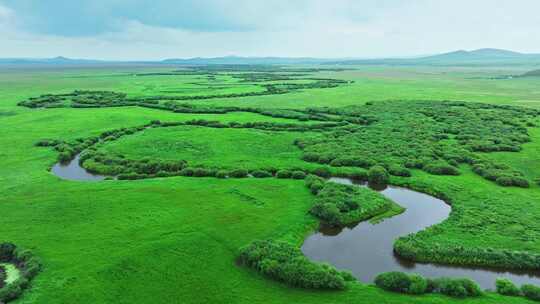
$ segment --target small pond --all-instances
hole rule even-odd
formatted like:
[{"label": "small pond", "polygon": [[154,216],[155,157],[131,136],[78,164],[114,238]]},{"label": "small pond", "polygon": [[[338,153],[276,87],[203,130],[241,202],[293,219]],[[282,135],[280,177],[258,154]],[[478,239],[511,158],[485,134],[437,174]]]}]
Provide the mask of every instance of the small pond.
[{"label": "small pond", "polygon": [[[302,250],[307,257],[315,261],[330,263],[339,269],[350,270],[356,278],[364,282],[373,282],[377,274],[390,271],[399,271],[417,273],[429,278],[444,277],[467,277],[473,279],[484,289],[493,289],[496,278],[505,277],[517,284],[530,283],[540,285],[540,272],[526,271],[507,271],[499,269],[491,269],[475,267],[465,267],[446,265],[417,263],[401,259],[393,253],[393,243],[398,237],[417,232],[443,221],[449,216],[451,209],[444,201],[431,196],[404,188],[390,186],[379,192],[383,195],[406,208],[406,212],[378,223],[362,222],[353,227],[336,229],[322,227],[318,232],[308,237],[302,246]],[[330,181],[345,184],[354,184],[352,180],[333,177]],[[366,186],[361,183],[357,186]]]}]

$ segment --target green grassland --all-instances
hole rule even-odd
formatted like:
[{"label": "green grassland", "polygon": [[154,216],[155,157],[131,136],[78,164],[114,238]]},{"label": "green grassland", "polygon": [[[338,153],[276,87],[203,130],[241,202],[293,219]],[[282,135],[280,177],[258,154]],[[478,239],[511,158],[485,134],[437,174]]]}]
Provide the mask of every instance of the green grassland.
[{"label": "green grassland", "polygon": [[[317,219],[308,213],[315,199],[302,182],[286,179],[227,179],[176,177],[90,183],[61,180],[46,170],[56,161],[57,153],[51,149],[33,146],[40,139],[74,140],[81,137],[97,136],[108,130],[142,125],[154,120],[182,122],[198,118],[223,122],[270,122],[303,124],[299,121],[243,112],[220,114],[186,114],[135,106],[79,109],[71,108],[30,109],[16,105],[20,101],[43,94],[69,93],[75,90],[108,90],[125,93],[133,97],[162,95],[183,96],[260,92],[260,82],[244,82],[225,73],[210,81],[207,75],[167,75],[133,76],[139,73],[166,73],[171,68],[102,68],[96,69],[1,71],[0,76],[0,213],[0,242],[9,241],[30,250],[43,261],[43,270],[17,303],[401,303],[526,303],[525,298],[502,297],[493,293],[474,299],[458,300],[438,295],[408,296],[386,292],[371,285],[351,283],[345,291],[318,291],[293,288],[270,280],[247,268],[238,266],[235,262],[241,248],[258,239],[281,239],[300,245],[306,235],[316,227]],[[520,74],[521,70],[495,69],[392,68],[358,67],[358,70],[314,72],[304,78],[331,78],[354,81],[334,88],[315,88],[295,90],[285,94],[192,100],[185,102],[198,105],[298,109],[314,106],[340,107],[384,100],[462,100],[540,108],[540,91],[535,78],[491,79],[496,76]],[[508,249],[540,255],[540,188],[532,182],[530,188],[502,187],[475,174],[467,164],[459,164],[460,176],[433,175],[413,168],[411,178],[392,177],[392,182],[444,194],[452,203],[453,210],[449,219],[429,231],[418,234],[413,241],[420,246]],[[301,159],[302,152],[293,143],[297,137],[310,137],[307,133],[277,132],[249,129],[225,129],[180,126],[151,129],[102,145],[98,149],[130,155],[135,158],[186,159],[201,165],[233,167],[254,164],[258,166],[313,166]],[[536,126],[528,129],[531,141],[522,145],[523,151],[486,153],[485,157],[520,171],[530,181],[540,176],[538,162],[540,134]]]},{"label": "green grassland", "polygon": [[293,144],[294,140],[300,136],[296,132],[268,132],[259,130],[243,129],[220,129],[201,127],[190,127],[182,126],[180,127],[152,129],[108,144],[103,147],[105,153],[118,153],[130,158],[140,159],[146,157],[154,159],[173,160],[183,159],[196,166],[204,166],[225,169],[241,168],[252,169],[268,167],[289,168],[307,165],[301,159],[301,150]]}]

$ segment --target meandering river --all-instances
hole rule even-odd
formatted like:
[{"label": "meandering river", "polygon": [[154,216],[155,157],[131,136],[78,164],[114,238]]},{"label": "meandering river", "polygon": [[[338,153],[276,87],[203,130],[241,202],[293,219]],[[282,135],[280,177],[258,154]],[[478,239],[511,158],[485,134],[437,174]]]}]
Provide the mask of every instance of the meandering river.
[{"label": "meandering river", "polygon": [[[495,280],[500,277],[508,278],[517,284],[530,283],[540,285],[540,272],[493,269],[477,267],[466,267],[425,263],[416,263],[402,259],[393,253],[393,243],[398,237],[417,232],[443,221],[448,217],[451,211],[450,206],[443,201],[429,195],[404,188],[390,186],[379,192],[407,209],[404,213],[378,223],[362,222],[353,227],[340,229],[323,227],[317,232],[307,238],[302,247],[303,253],[312,260],[329,263],[340,269],[349,270],[360,280],[364,282],[373,282],[377,274],[390,271],[400,271],[417,273],[430,278],[443,277],[465,277],[473,279],[484,289],[493,289]],[[89,173],[79,165],[79,154],[74,159],[66,164],[57,164],[51,169],[52,173],[63,179],[81,181],[96,181],[103,180],[105,176]],[[350,185],[354,184],[352,180],[341,178],[333,178],[329,181]],[[356,185],[364,187],[364,183]]]},{"label": "meandering river", "polygon": [[[312,260],[330,263],[338,268],[352,271],[353,275],[363,282],[373,282],[377,274],[390,271],[399,271],[417,273],[430,278],[443,277],[467,277],[473,279],[484,289],[493,289],[496,278],[505,277],[517,284],[529,283],[540,284],[540,272],[527,271],[523,272],[473,267],[465,267],[446,265],[416,263],[402,259],[393,253],[393,243],[398,237],[417,232],[443,221],[450,215],[451,207],[443,201],[431,196],[404,188],[390,186],[379,192],[388,198],[406,208],[406,212],[378,223],[362,222],[351,228],[336,229],[322,228],[316,233],[307,238],[302,247],[304,254]],[[352,185],[352,180],[339,178],[331,178],[332,182]],[[357,186],[366,186],[361,183]]]}]

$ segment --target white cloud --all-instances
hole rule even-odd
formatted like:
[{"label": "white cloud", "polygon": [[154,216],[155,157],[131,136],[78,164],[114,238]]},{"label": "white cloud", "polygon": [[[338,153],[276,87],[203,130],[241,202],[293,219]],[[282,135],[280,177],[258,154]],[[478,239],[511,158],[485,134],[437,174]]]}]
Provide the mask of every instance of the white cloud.
[{"label": "white cloud", "polygon": [[59,55],[82,58],[125,59],[156,59],[174,57],[219,56],[232,54],[248,56],[302,56],[325,57],[378,57],[435,53],[457,49],[470,49],[486,47],[497,47],[532,52],[540,52],[540,37],[536,30],[540,27],[540,19],[535,15],[540,9],[540,3],[535,0],[478,0],[474,1],[458,0],[447,1],[415,0],[398,3],[394,0],[364,2],[349,0],[334,1],[316,0],[299,0],[291,4],[284,1],[262,2],[242,0],[233,9],[226,0],[212,10],[222,10],[227,19],[236,19],[236,23],[254,30],[224,31],[197,31],[178,28],[148,25],[134,19],[116,19],[115,30],[85,37],[68,37],[32,33],[25,30],[15,22],[23,11],[15,12],[0,5],[0,57],[46,57]]}]

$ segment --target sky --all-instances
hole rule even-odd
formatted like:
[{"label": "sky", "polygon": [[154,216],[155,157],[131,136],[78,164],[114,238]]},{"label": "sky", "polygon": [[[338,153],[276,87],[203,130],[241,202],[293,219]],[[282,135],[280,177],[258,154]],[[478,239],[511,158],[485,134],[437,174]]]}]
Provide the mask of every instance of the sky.
[{"label": "sky", "polygon": [[461,49],[500,48],[531,53],[540,53],[540,0],[191,0],[0,0],[0,58],[28,57],[37,58],[63,56],[73,58],[84,58],[114,60],[155,60],[169,58],[212,57],[235,55],[240,56],[317,57],[322,58],[372,58],[413,56],[439,53]]}]

